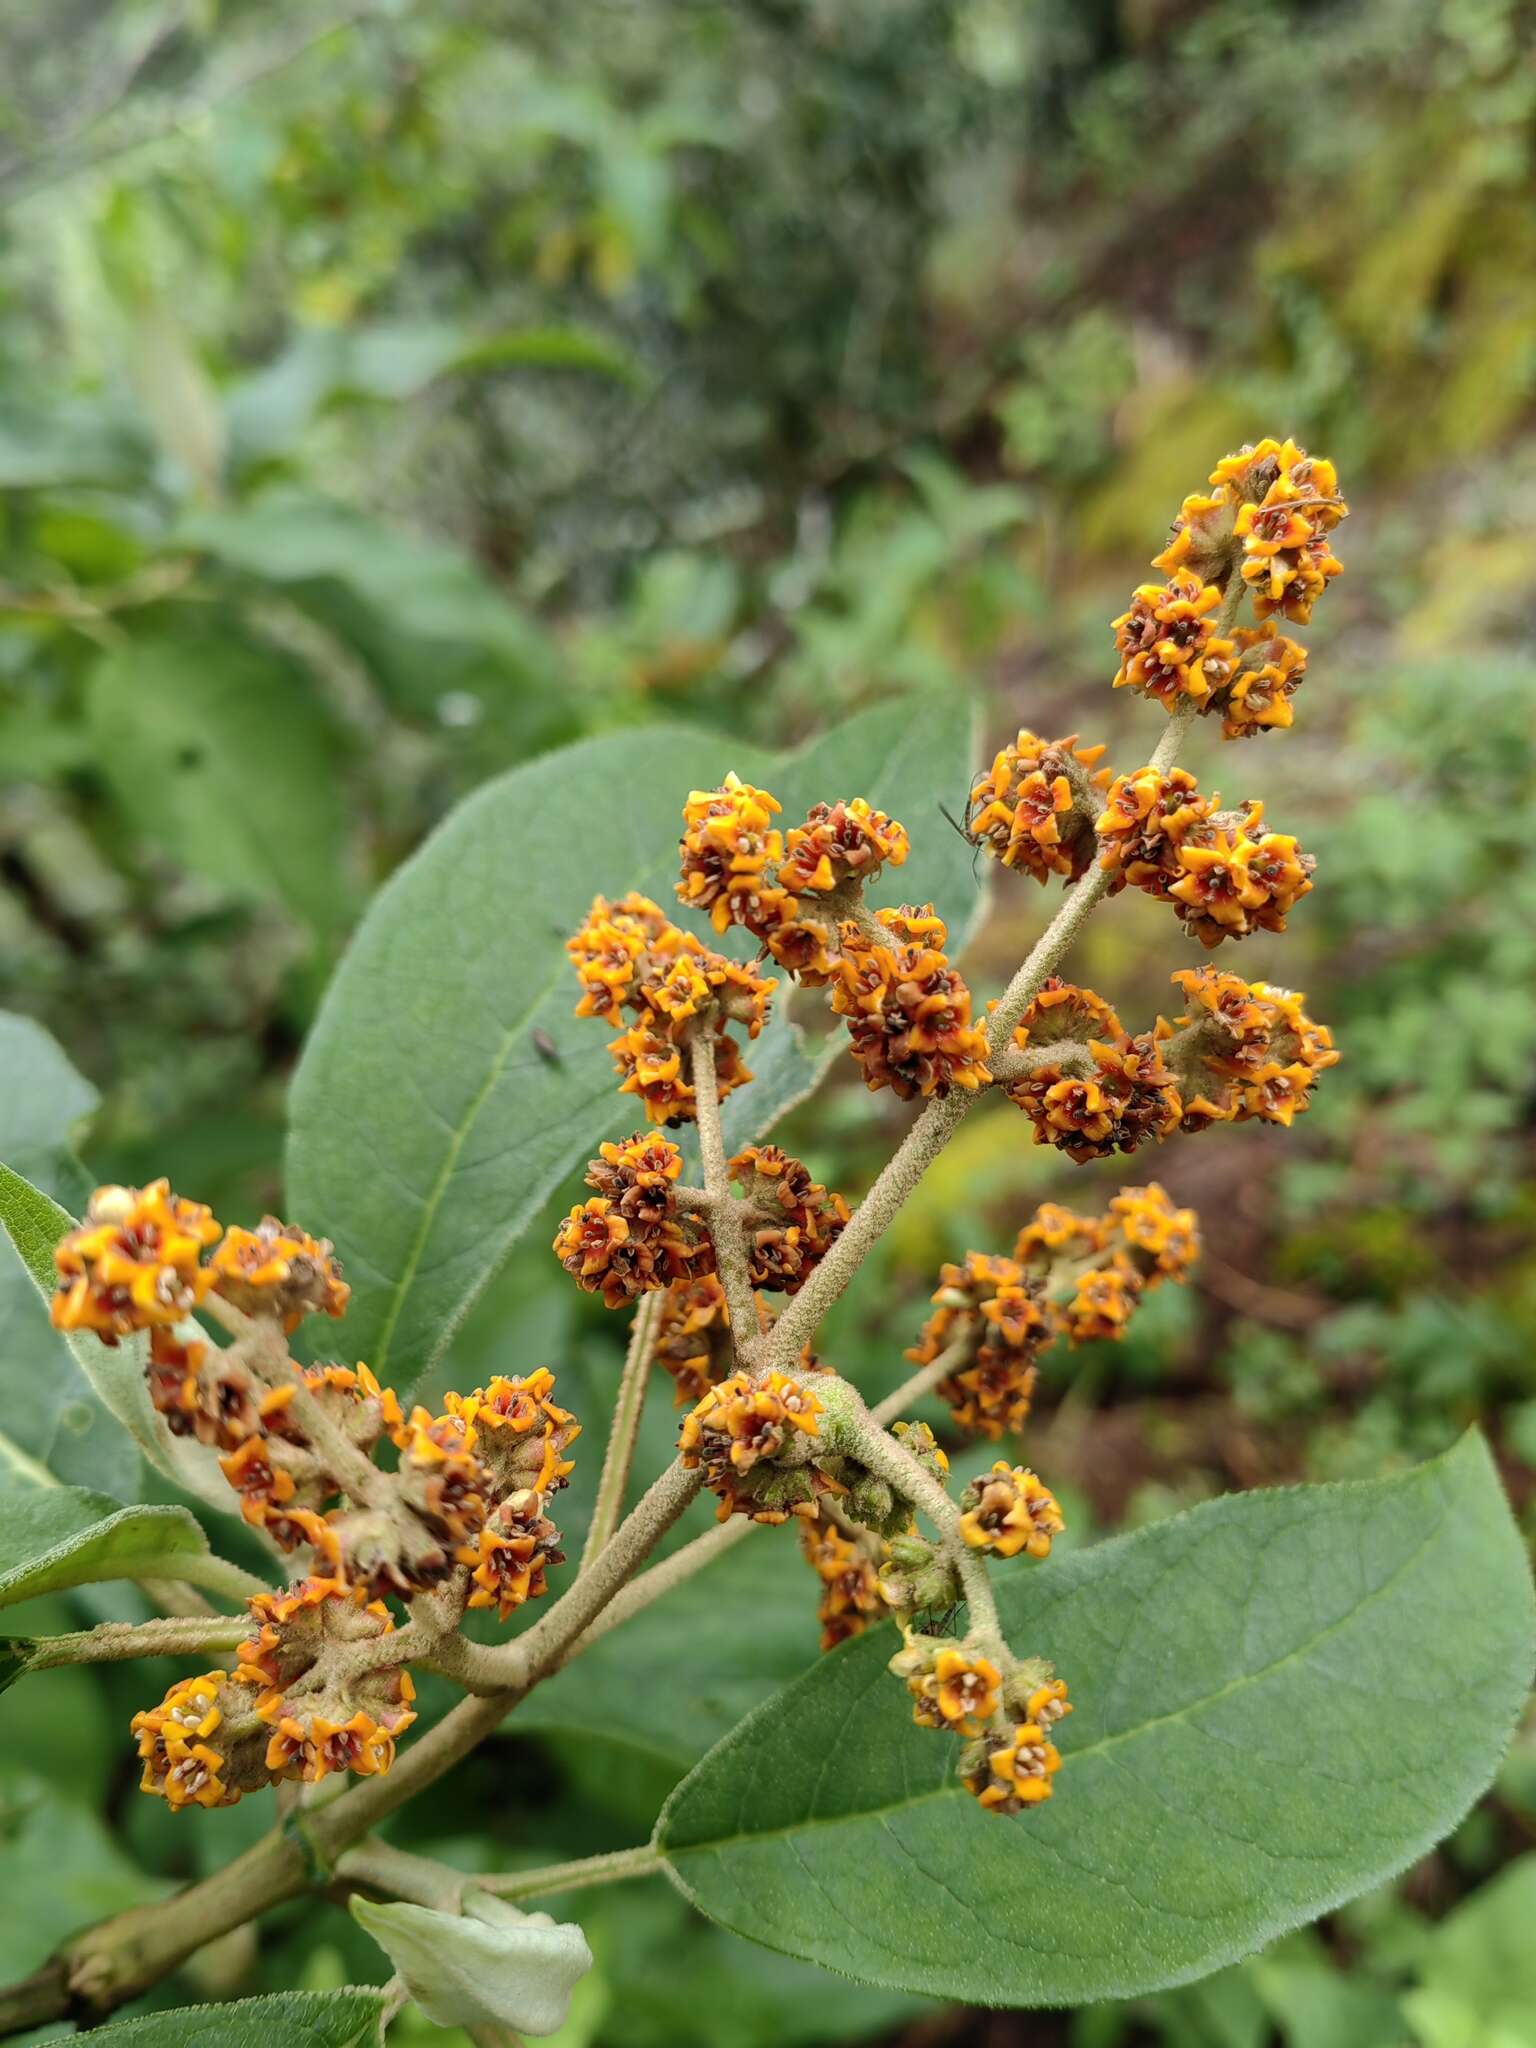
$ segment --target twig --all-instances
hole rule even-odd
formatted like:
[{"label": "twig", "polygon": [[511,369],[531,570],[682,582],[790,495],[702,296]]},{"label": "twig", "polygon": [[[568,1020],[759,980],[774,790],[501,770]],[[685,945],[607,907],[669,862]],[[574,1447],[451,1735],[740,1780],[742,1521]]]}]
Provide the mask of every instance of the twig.
[{"label": "twig", "polygon": [[634,1312],[627,1354],[616,1398],[609,1439],[582,1558],[582,1568],[601,1551],[618,1525],[634,1456],[648,1386],[662,1295],[657,1291],[642,1296]]},{"label": "twig", "polygon": [[714,1042],[708,1030],[697,1032],[690,1044],[691,1071],[695,1093],[695,1107],[706,1192],[711,1200],[711,1234],[715,1249],[716,1265],[730,1319],[732,1346],[738,1365],[750,1365],[762,1348],[758,1330],[740,1207],[731,1197],[728,1167],[722,1132]]},{"label": "twig", "polygon": [[69,1665],[168,1655],[183,1656],[235,1647],[249,1634],[250,1624],[244,1617],[175,1617],[139,1623],[107,1622],[88,1630],[71,1632],[36,1640],[28,1656],[28,1671],[39,1671]]},{"label": "twig", "polygon": [[887,1427],[922,1399],[933,1393],[940,1383],[965,1362],[971,1347],[969,1337],[955,1342],[930,1364],[923,1367],[870,1411],[871,1420],[882,1427]]},{"label": "twig", "polygon": [[663,1868],[663,1856],[649,1843],[632,1848],[523,1871],[472,1877],[465,1882],[506,1899],[519,1899],[588,1888],[652,1874]]}]

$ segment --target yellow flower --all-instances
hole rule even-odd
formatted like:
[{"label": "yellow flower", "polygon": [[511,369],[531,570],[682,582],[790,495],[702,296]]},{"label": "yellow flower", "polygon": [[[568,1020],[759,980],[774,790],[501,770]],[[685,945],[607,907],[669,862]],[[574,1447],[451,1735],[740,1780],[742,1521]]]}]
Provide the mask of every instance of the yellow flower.
[{"label": "yellow flower", "polygon": [[1054,1495],[1032,1471],[997,1460],[987,1476],[968,1485],[960,1497],[962,1538],[971,1547],[1010,1559],[1021,1551],[1039,1560],[1049,1555],[1052,1539],[1066,1527]]},{"label": "yellow flower", "polygon": [[173,1195],[163,1177],[142,1189],[109,1185],[95,1189],[81,1226],[63,1236],[53,1255],[61,1284],[51,1303],[52,1322],[61,1331],[93,1331],[105,1344],[115,1345],[122,1336],[157,1327],[173,1327],[205,1299],[214,1277],[201,1263],[203,1251],[218,1239],[221,1229],[208,1208]]}]

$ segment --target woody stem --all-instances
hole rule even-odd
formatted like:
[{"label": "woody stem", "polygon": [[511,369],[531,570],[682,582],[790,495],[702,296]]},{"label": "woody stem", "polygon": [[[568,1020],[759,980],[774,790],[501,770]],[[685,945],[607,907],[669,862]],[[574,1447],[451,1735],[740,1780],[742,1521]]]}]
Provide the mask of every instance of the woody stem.
[{"label": "woody stem", "polygon": [[662,1296],[659,1290],[642,1296],[634,1312],[627,1354],[614,1407],[609,1440],[582,1558],[582,1569],[602,1550],[618,1524],[632,1464],[647,1391]]},{"label": "woody stem", "polygon": [[233,1648],[250,1633],[250,1621],[242,1616],[197,1616],[157,1619],[142,1623],[106,1622],[88,1630],[70,1632],[37,1640],[28,1652],[26,1669],[35,1672],[70,1664],[104,1662],[156,1656],[190,1656]]},{"label": "woody stem", "polygon": [[938,1358],[921,1369],[870,1410],[870,1420],[885,1429],[919,1401],[934,1392],[941,1382],[965,1363],[973,1348],[970,1336],[965,1336],[957,1340],[943,1351]]},{"label": "woody stem", "polygon": [[[784,1370],[790,1366],[934,1160],[945,1147],[976,1098],[973,1092],[953,1088],[949,1094],[931,1098],[835,1243],[775,1325],[772,1338],[773,1362]],[[1072,887],[1052,920],[1014,976],[988,1022],[989,1050],[994,1057],[1007,1046],[1020,1019],[1046,980],[1054,974],[1075,938],[1110,888],[1113,874],[1095,863]],[[1189,704],[1173,715],[1149,765],[1164,774],[1173,765],[1196,710]]]},{"label": "woody stem", "polygon": [[740,1205],[732,1199],[722,1127],[714,1039],[707,1029],[696,1032],[689,1047],[695,1098],[695,1109],[706,1192],[711,1199],[710,1224],[718,1275],[726,1301],[735,1358],[744,1367],[754,1363],[760,1344]]}]

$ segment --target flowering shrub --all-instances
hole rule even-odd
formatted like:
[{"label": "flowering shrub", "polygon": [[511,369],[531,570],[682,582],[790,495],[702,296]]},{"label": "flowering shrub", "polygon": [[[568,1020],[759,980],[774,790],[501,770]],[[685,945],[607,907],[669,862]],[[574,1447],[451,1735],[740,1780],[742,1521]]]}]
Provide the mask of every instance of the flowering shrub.
[{"label": "flowering shrub", "polygon": [[[394,974],[401,1035],[382,1040],[366,931],[295,1097],[302,1213],[350,1244],[357,1207],[384,1186],[391,1228],[356,1245],[370,1364],[314,1361],[309,1328],[355,1312],[332,1242],[275,1217],[232,1229],[167,1185],[97,1188],[77,1225],[13,1173],[3,1183],[7,1225],[50,1285],[53,1323],[174,1476],[239,1513],[280,1586],[209,1555],[181,1510],[128,1575],[241,1597],[243,1610],[103,1626],[31,1654],[37,1663],[154,1653],[198,1666],[131,1718],[145,1791],[179,1813],[273,1790],[279,1815],[231,1882],[217,1877],[76,1937],[8,2007],[13,2022],[111,2011],[213,1937],[314,1884],[342,1885],[429,2011],[435,1952],[511,1970],[528,1922],[497,1901],[664,1868],[724,1925],[878,1982],[992,2000],[1064,2002],[1196,1975],[1390,1869],[1451,1824],[1494,1767],[1523,1678],[1530,1594],[1499,1492],[1475,1443],[1383,1487],[1225,1502],[1127,1542],[1060,1558],[1069,1522],[1048,1475],[1020,1460],[1043,1351],[1122,1337],[1149,1291],[1185,1279],[1199,1255],[1198,1220],[1153,1179],[1126,1186],[1090,1214],[1049,1202],[1018,1220],[1012,1245],[943,1265],[902,1386],[874,1407],[816,1346],[825,1316],[974,1103],[995,1094],[1071,1162],[1105,1161],[1244,1121],[1289,1127],[1340,1055],[1299,994],[1212,964],[1172,969],[1178,1013],[1128,1030],[1109,999],[1060,973],[1083,921],[1127,884],[1171,905],[1169,938],[1213,949],[1283,925],[1313,886],[1314,862],[1249,799],[1225,811],[1174,758],[1200,717],[1230,740],[1288,727],[1306,656],[1274,623],[1305,624],[1339,567],[1331,537],[1345,511],[1330,464],[1267,440],[1219,462],[1114,628],[1122,684],[1169,714],[1148,762],[1115,775],[1098,746],[1021,731],[972,782],[963,831],[977,851],[1066,897],[1004,990],[977,1000],[935,902],[871,900],[923,858],[924,834],[833,781],[799,807],[736,772],[675,797],[683,825],[672,907],[613,875],[561,935],[576,1017],[608,1026],[609,1085],[562,1097],[569,1052],[532,1019],[517,966],[515,1023],[492,1016],[483,1075],[449,1108],[429,1062],[413,1065],[398,1106],[379,1082],[415,1030],[452,1035],[432,978]],[[455,1764],[542,1683],[755,1530],[796,1523],[826,1659],[728,1735],[680,1785],[643,1848],[471,1882],[376,1838],[378,1824]],[[593,1112],[631,1134],[601,1137],[551,1249],[575,1287],[630,1324],[582,1555],[568,1565],[560,1505],[583,1429],[548,1365],[515,1356],[477,1387],[408,1408],[393,1370],[433,1356],[506,1245],[493,1191],[516,1186],[524,1210],[580,1156]],[[869,1089],[918,1106],[889,1162],[855,1202],[765,1135],[816,1060],[782,1022],[783,1006],[810,999]],[[323,1083],[330,1030],[374,1105],[363,1128],[376,1170],[311,1207],[304,1165],[343,1091]],[[109,1516],[32,1560],[49,1585],[120,1575],[126,1534]],[[673,1459],[625,1512],[644,1402],[660,1367],[681,1410]],[[448,920],[421,870],[380,901],[380,929],[397,945],[416,888],[436,945]],[[953,1901],[1036,1933],[1001,1959],[955,1931]],[[558,2025],[579,1934],[537,1964]],[[464,1695],[423,1731],[416,1678],[426,1672]],[[482,1144],[487,1105],[528,1137],[515,1156]],[[717,1526],[659,1554],[703,1490]],[[436,1151],[408,1154],[407,1092],[420,1099]],[[1455,1763],[1446,1762],[1439,1703],[1462,1705]],[[947,1410],[946,1442],[913,1411],[930,1398]],[[475,865],[447,827],[452,877]]]}]

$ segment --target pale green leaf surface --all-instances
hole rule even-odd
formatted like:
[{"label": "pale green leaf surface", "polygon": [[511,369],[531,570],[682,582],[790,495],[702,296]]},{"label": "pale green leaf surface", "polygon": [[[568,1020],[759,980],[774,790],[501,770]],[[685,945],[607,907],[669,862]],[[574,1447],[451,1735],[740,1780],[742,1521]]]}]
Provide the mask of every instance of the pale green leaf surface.
[{"label": "pale green leaf surface", "polygon": [[91,675],[88,704],[100,765],[122,810],[147,840],[242,900],[268,900],[274,891],[318,932],[332,932],[350,916],[345,807],[334,732],[307,677],[285,656],[226,632],[188,633],[139,638],[105,656]]},{"label": "pale green leaf surface", "polygon": [[373,1989],[353,1987],[335,1991],[306,1991],[159,2012],[93,2030],[91,2039],[105,2048],[252,2048],[368,2048],[380,2041],[384,1996]]},{"label": "pale green leaf surface", "polygon": [[[62,1336],[51,1328],[31,1270],[16,1249],[0,1235],[0,1485],[44,1483],[48,1476],[130,1497],[138,1488],[139,1453],[100,1402]],[[98,1104],[97,1092],[75,1069],[50,1035],[29,1018],[0,1012],[0,1161],[56,1202],[79,1209],[89,1184],[69,1146],[76,1129]],[[51,1217],[40,1207],[29,1232],[37,1271],[51,1279]]]},{"label": "pale green leaf surface", "polygon": [[[96,1795],[96,1787],[77,1773],[72,1798],[37,1777],[8,1772],[0,1777],[0,1869],[9,1910],[0,1914],[0,1980],[11,1982],[38,1968],[57,1945],[84,1926],[162,1895],[170,1885],[138,1869],[125,1855],[114,1835],[85,1802]],[[17,1723],[5,1732],[14,1741]]]},{"label": "pale green leaf surface", "polygon": [[206,1555],[208,1546],[199,1524],[185,1509],[174,1506],[124,1506],[109,1497],[78,1488],[58,1486],[0,1492],[0,1607],[72,1586],[144,1575],[174,1576],[172,1560]]},{"label": "pale green leaf surface", "polygon": [[656,1835],[693,1902],[736,1931],[868,1981],[1000,2004],[1052,2005],[1140,1993],[1203,1975],[1403,1868],[1449,1829],[1493,1775],[1531,1678],[1534,1609],[1527,1561],[1484,1444],[1471,1434],[1436,1461],[1380,1481],[1237,1495],[1002,1581],[1003,1623],[1017,1649],[1051,1656],[1071,1685],[1076,1711],[1060,1737],[1065,1762],[1051,1803],[1011,1822],[984,1813],[953,1777],[959,1746],[911,1725],[902,1693],[883,1669],[889,1642],[876,1633],[835,1653],[744,1722],[676,1790]]},{"label": "pale green leaf surface", "polygon": [[[585,742],[517,768],[463,803],[374,901],[331,986],[293,1085],[289,1204],[295,1218],[335,1239],[355,1293],[348,1317],[354,1346],[379,1371],[404,1386],[431,1360],[544,1200],[606,1138],[634,1128],[642,1119],[617,1089],[607,1048],[611,1028],[573,1015],[577,990],[563,944],[599,892],[614,898],[634,888],[671,903],[682,805],[691,787],[716,784],[730,767],[780,794],[790,821],[820,797],[862,792],[908,824],[915,852],[880,892],[888,900],[934,900],[960,939],[976,903],[969,853],[937,809],[963,779],[970,757],[970,722],[963,704],[906,700],[871,710],[787,759],[684,729],[655,728]],[[779,1022],[749,1052],[759,1079],[726,1103],[729,1141],[738,1144],[813,1086],[817,1071]]]},{"label": "pale green leaf surface", "polygon": [[460,1916],[404,1902],[376,1903],[355,1895],[350,1903],[353,1916],[385,1950],[423,2012],[440,2027],[507,2025],[524,2034],[542,2036],[554,2033],[566,2020],[575,1985],[592,1966],[592,1954],[580,1927],[541,1913],[526,1913],[486,1893],[470,1891]]}]

